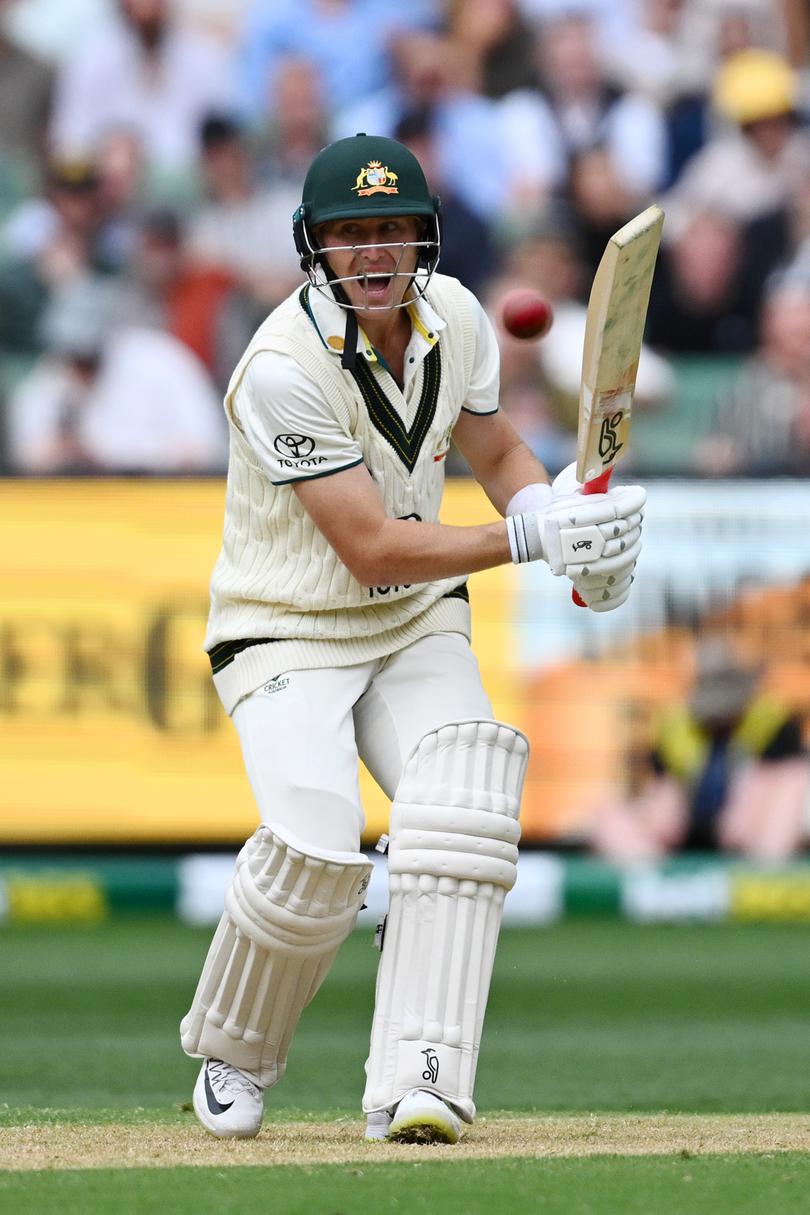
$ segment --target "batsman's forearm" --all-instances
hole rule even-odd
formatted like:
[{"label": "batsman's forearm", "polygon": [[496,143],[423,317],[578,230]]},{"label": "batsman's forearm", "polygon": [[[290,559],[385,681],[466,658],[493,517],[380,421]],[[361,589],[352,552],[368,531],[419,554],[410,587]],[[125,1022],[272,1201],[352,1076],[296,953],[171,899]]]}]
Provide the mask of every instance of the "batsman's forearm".
[{"label": "batsman's forearm", "polygon": [[387,519],[372,537],[367,537],[362,560],[349,566],[356,577],[367,586],[385,586],[424,582],[465,575],[510,562],[511,556],[506,527],[502,522],[465,527],[418,522],[410,520]]},{"label": "batsman's forearm", "polygon": [[478,478],[491,503],[501,515],[505,514],[508,503],[518,491],[528,485],[538,483],[549,484],[550,480],[548,473],[542,464],[522,441],[520,442],[506,452],[495,464]]}]

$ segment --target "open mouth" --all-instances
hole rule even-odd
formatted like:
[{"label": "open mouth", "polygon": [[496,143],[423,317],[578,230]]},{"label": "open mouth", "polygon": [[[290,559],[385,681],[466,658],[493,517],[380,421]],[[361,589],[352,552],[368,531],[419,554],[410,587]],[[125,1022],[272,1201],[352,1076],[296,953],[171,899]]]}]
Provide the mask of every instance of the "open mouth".
[{"label": "open mouth", "polygon": [[381,297],[385,295],[389,287],[393,277],[389,275],[368,275],[364,283],[367,294],[369,298]]}]

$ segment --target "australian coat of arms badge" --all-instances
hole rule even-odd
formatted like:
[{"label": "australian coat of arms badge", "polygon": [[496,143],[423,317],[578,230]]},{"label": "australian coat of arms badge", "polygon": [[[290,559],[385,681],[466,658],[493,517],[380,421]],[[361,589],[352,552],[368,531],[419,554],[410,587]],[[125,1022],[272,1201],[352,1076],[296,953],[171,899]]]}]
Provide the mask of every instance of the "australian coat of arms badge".
[{"label": "australian coat of arms badge", "polygon": [[398,194],[397,180],[399,175],[391,171],[378,160],[370,160],[366,166],[360,169],[355,186],[351,188],[357,192],[359,198],[379,193],[392,194]]}]

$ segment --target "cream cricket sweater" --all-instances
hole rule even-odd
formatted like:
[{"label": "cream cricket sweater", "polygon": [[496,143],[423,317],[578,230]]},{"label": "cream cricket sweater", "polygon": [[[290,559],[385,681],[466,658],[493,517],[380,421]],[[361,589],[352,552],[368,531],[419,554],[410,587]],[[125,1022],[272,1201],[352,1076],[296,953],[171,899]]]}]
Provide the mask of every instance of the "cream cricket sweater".
[{"label": "cream cricket sweater", "polygon": [[422,362],[419,403],[408,430],[389,399],[398,388],[388,373],[374,372],[361,357],[354,372],[343,369],[338,358],[326,346],[308,306],[308,288],[294,293],[267,318],[248,346],[233,375],[224,402],[231,430],[223,545],[212,576],[210,614],[205,646],[211,657],[216,687],[227,711],[272,676],[287,670],[348,665],[384,657],[429,633],[455,630],[469,636],[469,612],[463,577],[391,588],[367,588],[355,579],[307,515],[290,484],[274,484],[240,425],[240,385],[252,359],[262,351],[290,355],[320,390],[339,421],[359,447],[391,517],[417,516],[424,522],[437,522],[444,481],[443,453],[467,394],[475,355],[476,333],[471,297],[455,279],[434,275],[426,298],[446,326]]}]

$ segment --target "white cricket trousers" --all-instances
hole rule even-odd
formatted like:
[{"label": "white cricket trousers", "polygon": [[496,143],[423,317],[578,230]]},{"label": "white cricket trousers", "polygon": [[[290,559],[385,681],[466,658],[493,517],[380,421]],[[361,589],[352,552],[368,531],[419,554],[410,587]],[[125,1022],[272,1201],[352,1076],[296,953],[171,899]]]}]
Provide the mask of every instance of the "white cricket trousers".
[{"label": "white cricket trousers", "polygon": [[364,823],[358,780],[358,757],[362,759],[388,797],[393,798],[405,762],[421,737],[446,723],[466,719],[491,719],[493,710],[481,683],[478,664],[465,637],[457,633],[431,634],[389,657],[346,667],[288,671],[278,675],[238,703],[232,715],[241,741],[245,765],[263,822],[288,828],[299,841],[335,851],[358,852]]}]

